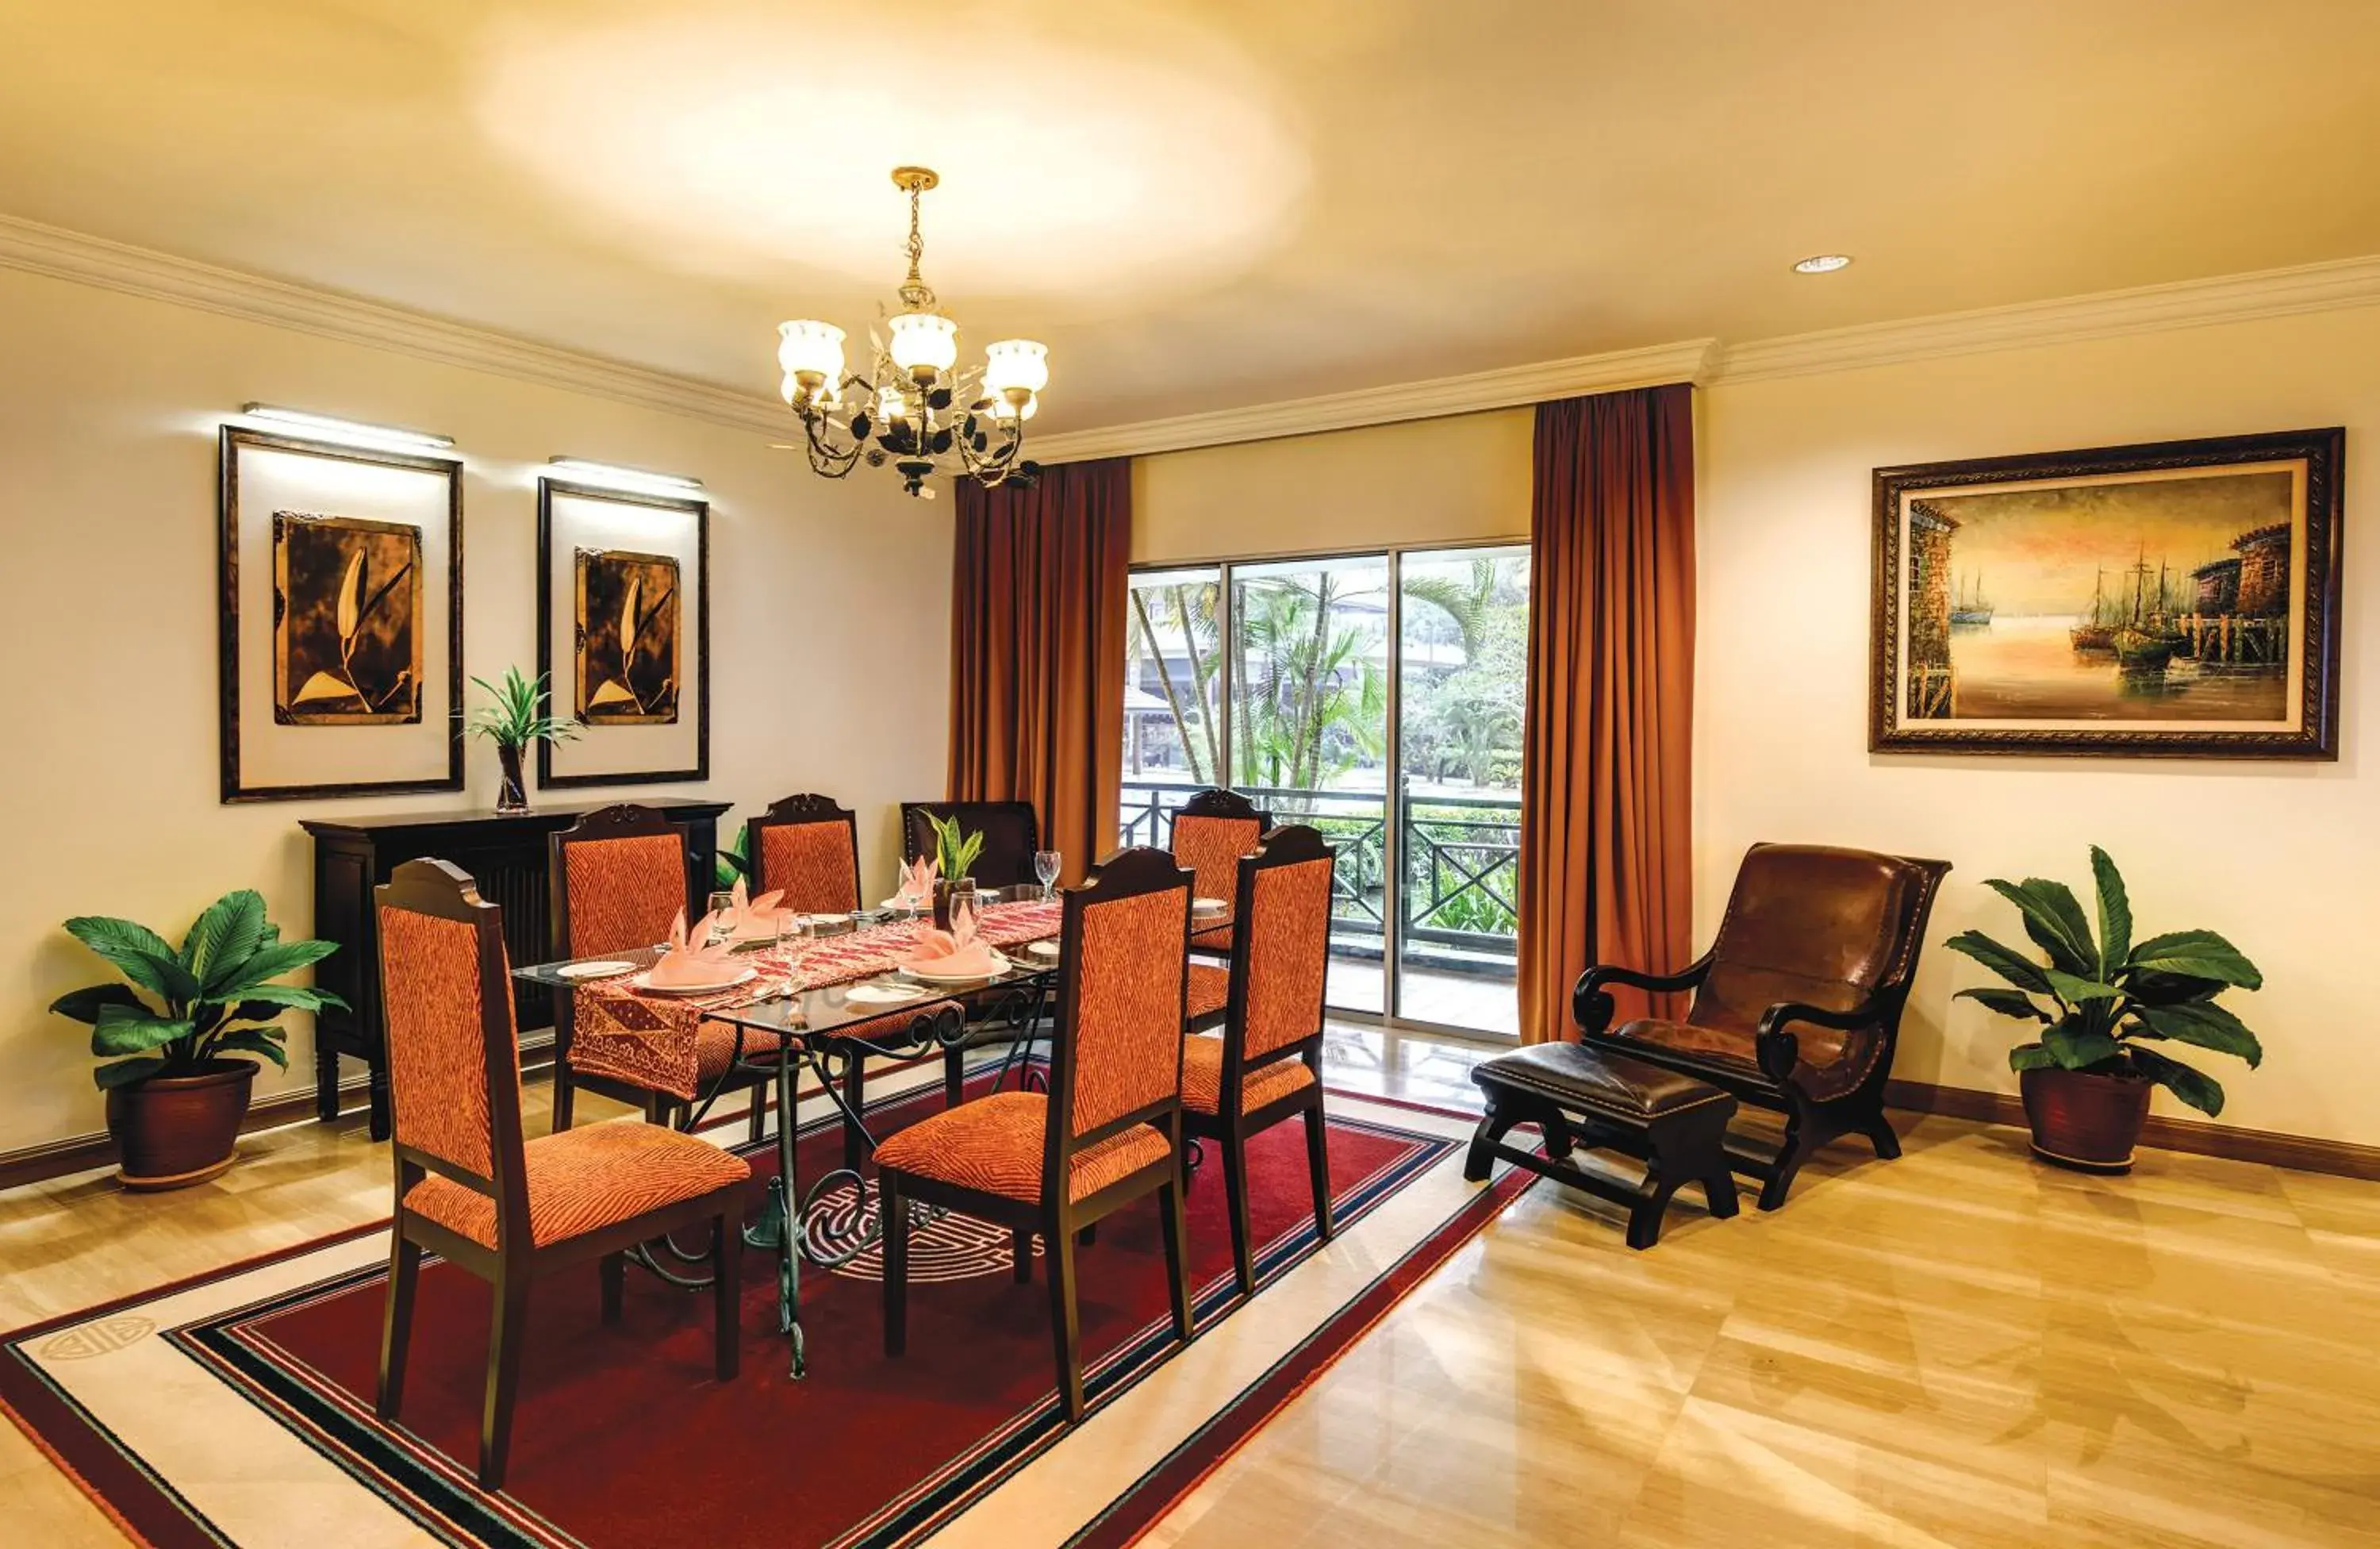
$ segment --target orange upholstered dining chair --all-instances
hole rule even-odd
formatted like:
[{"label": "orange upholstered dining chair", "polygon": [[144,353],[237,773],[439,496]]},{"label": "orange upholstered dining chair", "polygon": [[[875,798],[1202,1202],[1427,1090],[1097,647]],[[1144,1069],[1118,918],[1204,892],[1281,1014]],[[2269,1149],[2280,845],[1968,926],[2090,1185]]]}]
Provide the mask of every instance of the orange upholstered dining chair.
[{"label": "orange upholstered dining chair", "polygon": [[846,914],[862,907],[855,814],[826,796],[804,792],[781,799],[747,824],[746,840],[752,894],[782,890],[781,907],[806,914]]},{"label": "orange upholstered dining chair", "polygon": [[407,861],[376,891],[393,1124],[395,1204],[376,1412],[393,1421],[400,1408],[420,1259],[426,1249],[490,1283],[495,1291],[477,1479],[487,1489],[502,1487],[533,1279],[598,1259],[604,1321],[619,1317],[626,1249],[661,1235],[706,1223],[712,1227],[716,1375],[725,1381],[737,1372],[736,1297],[744,1195],[751,1173],[746,1162],[700,1140],[650,1124],[609,1123],[523,1140],[517,1043],[499,909],[481,900],[469,877],[445,861]]},{"label": "orange upholstered dining chair", "polygon": [[[1172,851],[1177,861],[1195,874],[1194,896],[1229,900],[1234,896],[1235,867],[1241,858],[1254,850],[1271,820],[1240,793],[1218,787],[1199,789],[1176,811],[1172,827]],[[1219,954],[1230,951],[1233,937],[1233,916],[1193,931],[1192,947]]]},{"label": "orange upholstered dining chair", "polygon": [[[698,916],[684,831],[658,809],[623,803],[587,813],[576,824],[549,836],[550,914],[554,958],[583,958],[646,947],[666,941],[681,910],[691,923]],[[781,1037],[707,1020],[697,1031],[697,1080],[706,1092],[738,1085],[751,1091],[749,1137],[756,1142],[764,1136],[767,1089],[773,1078],[763,1068],[737,1068],[739,1049],[745,1061],[773,1059],[783,1053]],[[692,1113],[672,1097],[615,1078],[578,1072],[574,1067],[575,996],[565,991],[555,994],[553,1128],[567,1129],[574,1120],[576,1091],[584,1088],[639,1107],[655,1120]]]},{"label": "orange upholstered dining chair", "polygon": [[1333,1235],[1322,1089],[1319,1076],[1335,857],[1316,829],[1287,825],[1266,835],[1255,853],[1238,860],[1232,891],[1235,921],[1241,924],[1227,970],[1193,962],[1189,994],[1195,1026],[1202,1006],[1219,1006],[1221,1036],[1194,1035],[1185,1040],[1182,1095],[1185,1130],[1192,1137],[1213,1140],[1220,1150],[1237,1282],[1242,1294],[1253,1294],[1255,1276],[1248,1213],[1246,1148],[1248,1138],[1290,1117],[1304,1116],[1316,1227],[1325,1242]]},{"label": "orange upholstered dining chair", "polygon": [[905,1349],[910,1201],[941,1206],[1010,1227],[1016,1279],[1030,1279],[1032,1236],[1044,1243],[1060,1397],[1068,1420],[1079,1420],[1086,1409],[1075,1294],[1076,1233],[1147,1194],[1158,1195],[1177,1335],[1186,1343],[1192,1334],[1183,1191],[1180,1093],[1190,877],[1160,850],[1130,848],[1107,859],[1085,884],[1063,894],[1061,979],[1047,1093],[1000,1092],[929,1117],[888,1138],[876,1151],[885,1238],[883,1289],[886,1350],[896,1357]]}]

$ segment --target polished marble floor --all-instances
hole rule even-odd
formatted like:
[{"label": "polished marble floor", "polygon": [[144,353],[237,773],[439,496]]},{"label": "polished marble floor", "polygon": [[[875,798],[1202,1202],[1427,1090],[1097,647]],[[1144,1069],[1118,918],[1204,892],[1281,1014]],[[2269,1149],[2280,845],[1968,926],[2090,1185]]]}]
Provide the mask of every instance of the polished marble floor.
[{"label": "polished marble floor", "polygon": [[[2217,1160],[2152,1153],[2130,1179],[2087,1178],[2034,1165],[2012,1130],[1903,1116],[1907,1156],[1886,1165],[1845,1142],[1806,1171],[1787,1210],[1717,1223],[1685,1207],[1651,1254],[1628,1253],[1608,1206],[1541,1185],[1439,1271],[1177,1507],[1147,1542],[1170,1549],[1227,1545],[1801,1545],[2253,1546],[2380,1544],[2380,1186]],[[89,1176],[0,1195],[0,1326],[12,1326],[385,1214],[388,1163],[354,1122],[261,1135],[225,1179],[176,1196],[135,1198]],[[1333,1083],[1440,1105],[1469,1104],[1472,1046],[1338,1030],[1327,1052]],[[0,1430],[0,1540],[45,1545],[118,1544],[116,1531],[9,1427]]]}]

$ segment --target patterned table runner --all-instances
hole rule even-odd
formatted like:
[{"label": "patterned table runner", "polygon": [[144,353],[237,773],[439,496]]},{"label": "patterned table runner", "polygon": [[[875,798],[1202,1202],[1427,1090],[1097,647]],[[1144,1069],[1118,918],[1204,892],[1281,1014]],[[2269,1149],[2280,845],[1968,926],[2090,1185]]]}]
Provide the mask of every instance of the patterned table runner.
[{"label": "patterned table runner", "polygon": [[[625,977],[573,989],[575,1018],[571,1061],[574,1070],[608,1076],[692,1102],[698,1097],[699,1046],[709,1016],[721,997],[674,997],[640,994]],[[888,972],[915,955],[920,934],[930,923],[920,920],[868,927],[852,933],[742,955],[738,960],[759,970],[759,982],[789,982],[796,993],[850,982]],[[978,918],[978,939],[1001,948],[1050,937],[1060,930],[1063,904],[1054,901],[988,905]],[[908,1018],[930,1002],[902,1006],[887,1015]],[[723,1024],[710,1022],[711,1035],[735,1036]],[[867,1037],[872,1023],[856,1023],[847,1031]]]}]

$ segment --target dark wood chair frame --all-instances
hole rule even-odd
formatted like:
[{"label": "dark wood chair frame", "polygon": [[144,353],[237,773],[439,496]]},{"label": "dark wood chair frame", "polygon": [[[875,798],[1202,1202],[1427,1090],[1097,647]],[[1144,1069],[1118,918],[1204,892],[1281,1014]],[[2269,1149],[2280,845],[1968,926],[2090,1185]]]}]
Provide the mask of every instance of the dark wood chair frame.
[{"label": "dark wood chair frame", "polygon": [[[1027,1202],[887,1169],[880,1172],[880,1206],[884,1226],[883,1309],[886,1354],[896,1357],[905,1352],[909,1201],[916,1201],[1009,1226],[1014,1278],[1021,1285],[1031,1280],[1032,1238],[1039,1235],[1048,1259],[1050,1315],[1060,1397],[1066,1419],[1078,1421],[1086,1412],[1075,1289],[1077,1237],[1101,1219],[1150,1193],[1158,1194],[1175,1330],[1185,1344],[1194,1335],[1187,1269],[1183,1113],[1179,1094],[1179,1059],[1172,1094],[1077,1136],[1073,1134],[1074,1031],[1077,1025],[1083,917],[1088,909],[1129,897],[1167,890],[1178,893],[1183,938],[1187,943],[1191,877],[1161,851],[1135,847],[1109,857],[1081,886],[1065,890],[1057,1031],[1052,1040],[1040,1200]],[[1069,1195],[1070,1163],[1075,1155],[1137,1124],[1154,1124],[1168,1139],[1168,1156],[1077,1201]]]},{"label": "dark wood chair frame", "polygon": [[[552,955],[556,960],[572,957],[565,854],[574,843],[673,835],[684,839],[684,829],[657,809],[625,802],[589,811],[569,828],[548,835],[549,913],[552,923]],[[578,1074],[569,1058],[575,1036],[575,995],[565,990],[553,994],[554,1039],[552,1128],[558,1132],[573,1126],[577,1091],[585,1089],[640,1109],[651,1122],[690,1121],[695,1108],[667,1094],[609,1078]],[[739,1085],[751,1091],[748,1140],[757,1143],[764,1137],[767,1088],[773,1078],[766,1068],[753,1067],[738,1058],[709,1098]],[[692,850],[686,849],[686,907],[689,922],[698,918],[708,879],[696,876]]]},{"label": "dark wood chair frame", "polygon": [[1015,874],[1004,870],[988,875],[979,871],[975,880],[982,886],[1013,885],[1037,882],[1033,870],[1033,855],[1040,847],[1040,827],[1035,805],[1026,800],[974,801],[906,801],[900,804],[903,860],[911,862],[931,852],[931,829],[924,819],[929,815],[944,820],[995,811],[1022,817],[1026,832],[1026,853],[1014,860]]},{"label": "dark wood chair frame", "polygon": [[[1195,792],[1177,808],[1171,821],[1176,823],[1183,817],[1254,821],[1258,826],[1259,838],[1273,828],[1272,815],[1238,791],[1220,787],[1205,787]],[[1235,944],[1239,933],[1232,927],[1239,917],[1235,909],[1230,920],[1218,926],[1198,927],[1194,918],[1193,951],[1219,955],[1228,949],[1213,943],[1198,944],[1197,937],[1216,929],[1227,932]]]},{"label": "dark wood chair frame", "polygon": [[[540,1246],[532,1240],[511,996],[497,906],[483,902],[468,874],[440,860],[404,862],[375,892],[379,904],[472,925],[477,933],[493,1177],[480,1175],[396,1140],[393,1141],[395,1208],[375,1411],[392,1421],[399,1413],[421,1256],[426,1250],[490,1283],[494,1295],[477,1478],[482,1489],[502,1488],[526,1339],[530,1286],[540,1277],[600,1259],[601,1313],[606,1324],[620,1317],[626,1250],[650,1238],[705,1224],[712,1227],[716,1377],[724,1382],[737,1375],[739,1351],[737,1305],[745,1187],[741,1182],[581,1235]],[[495,1201],[497,1248],[490,1248],[407,1209],[406,1197],[431,1172]]]},{"label": "dark wood chair frame", "polygon": [[[1816,1150],[1840,1136],[1856,1133],[1869,1139],[1879,1159],[1897,1159],[1901,1149],[1885,1112],[1884,1096],[1897,1045],[1898,1030],[1941,879],[1951,867],[1947,861],[1894,857],[1921,872],[1920,883],[1900,923],[1899,951],[1864,1003],[1840,1013],[1797,1002],[1776,1002],[1763,1012],[1755,1034],[1756,1074],[1727,1061],[1619,1039],[1610,1033],[1615,1004],[1604,987],[1617,983],[1659,993],[1697,990],[1715,964],[1716,942],[1727,933],[1724,921],[1712,949],[1678,973],[1655,974],[1611,965],[1592,966],[1578,981],[1573,992],[1573,1017],[1584,1043],[1701,1079],[1747,1104],[1786,1115],[1782,1140],[1772,1149],[1741,1135],[1730,1134],[1726,1147],[1732,1170],[1763,1181],[1757,1203],[1764,1212],[1781,1208],[1799,1169]],[[1881,1043],[1870,1067],[1852,1090],[1833,1097],[1815,1098],[1791,1078],[1799,1057],[1799,1041],[1790,1030],[1795,1024],[1873,1033]]]},{"label": "dark wood chair frame", "polygon": [[[1231,985],[1223,1022],[1223,1060],[1217,1115],[1209,1116],[1184,1106],[1184,1124],[1191,1138],[1215,1140],[1220,1154],[1237,1285],[1243,1295],[1254,1294],[1255,1277],[1247,1195],[1245,1147],[1249,1138],[1292,1116],[1303,1116],[1318,1235],[1326,1243],[1334,1237],[1320,1059],[1325,1030],[1319,1019],[1312,1034],[1249,1061],[1245,1052],[1246,1009],[1250,967],[1249,935],[1237,933],[1231,953]],[[1312,827],[1293,825],[1267,832],[1257,852],[1239,860],[1233,919],[1251,919],[1257,879],[1265,870],[1318,860],[1335,864],[1335,852]],[[1241,1113],[1238,1097],[1249,1077],[1278,1060],[1301,1059],[1314,1075],[1314,1082],[1256,1110]],[[1328,954],[1327,929],[1321,950]]]}]

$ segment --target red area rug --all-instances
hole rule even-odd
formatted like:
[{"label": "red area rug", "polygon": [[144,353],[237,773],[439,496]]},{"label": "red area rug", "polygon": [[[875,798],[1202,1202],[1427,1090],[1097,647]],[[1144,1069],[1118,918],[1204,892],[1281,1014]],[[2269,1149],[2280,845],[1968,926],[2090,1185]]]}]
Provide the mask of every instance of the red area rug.
[{"label": "red area rug", "polygon": [[[594,1267],[538,1287],[505,1493],[491,1496],[472,1484],[490,1302],[484,1285],[443,1263],[424,1273],[402,1424],[384,1425],[370,1413],[385,1265],[349,1269],[155,1332],[431,1536],[449,1543],[515,1545],[899,1545],[928,1536],[1068,1435],[1054,1399],[1045,1278],[1019,1287],[1009,1278],[1004,1236],[939,1223],[917,1257],[931,1275],[911,1289],[908,1355],[885,1359],[873,1256],[835,1274],[804,1268],[809,1375],[794,1382],[774,1322],[774,1255],[746,1251],[743,1373],[726,1385],[710,1378],[709,1301],[632,1270],[622,1323],[601,1326]],[[1127,1543],[1525,1185],[1510,1174],[1429,1228],[1253,1383],[1240,1388],[1101,1511],[1053,1537],[1082,1543]],[[136,1535],[163,1545],[230,1542],[172,1482],[171,1459],[137,1456],[30,1358],[123,1322],[101,1308],[9,1336],[0,1364],[0,1392],[27,1430]],[[1151,1202],[1111,1217],[1081,1255],[1081,1314],[1092,1416],[1181,1352],[1171,1332],[1155,1208]],[[1451,1158],[1454,1140],[1395,1123],[1394,1109],[1349,1102],[1330,1121],[1330,1177],[1342,1231]],[[1261,1281],[1257,1295],[1315,1251],[1301,1130],[1292,1124],[1252,1145],[1250,1196]],[[1193,1286],[1201,1336],[1247,1305],[1232,1285],[1219,1171],[1194,1172],[1189,1193]],[[880,1136],[941,1108],[932,1084],[879,1103],[870,1122]],[[801,1141],[806,1179],[840,1165],[840,1133],[820,1122]],[[758,1174],[774,1170],[772,1146],[751,1155]]]}]

